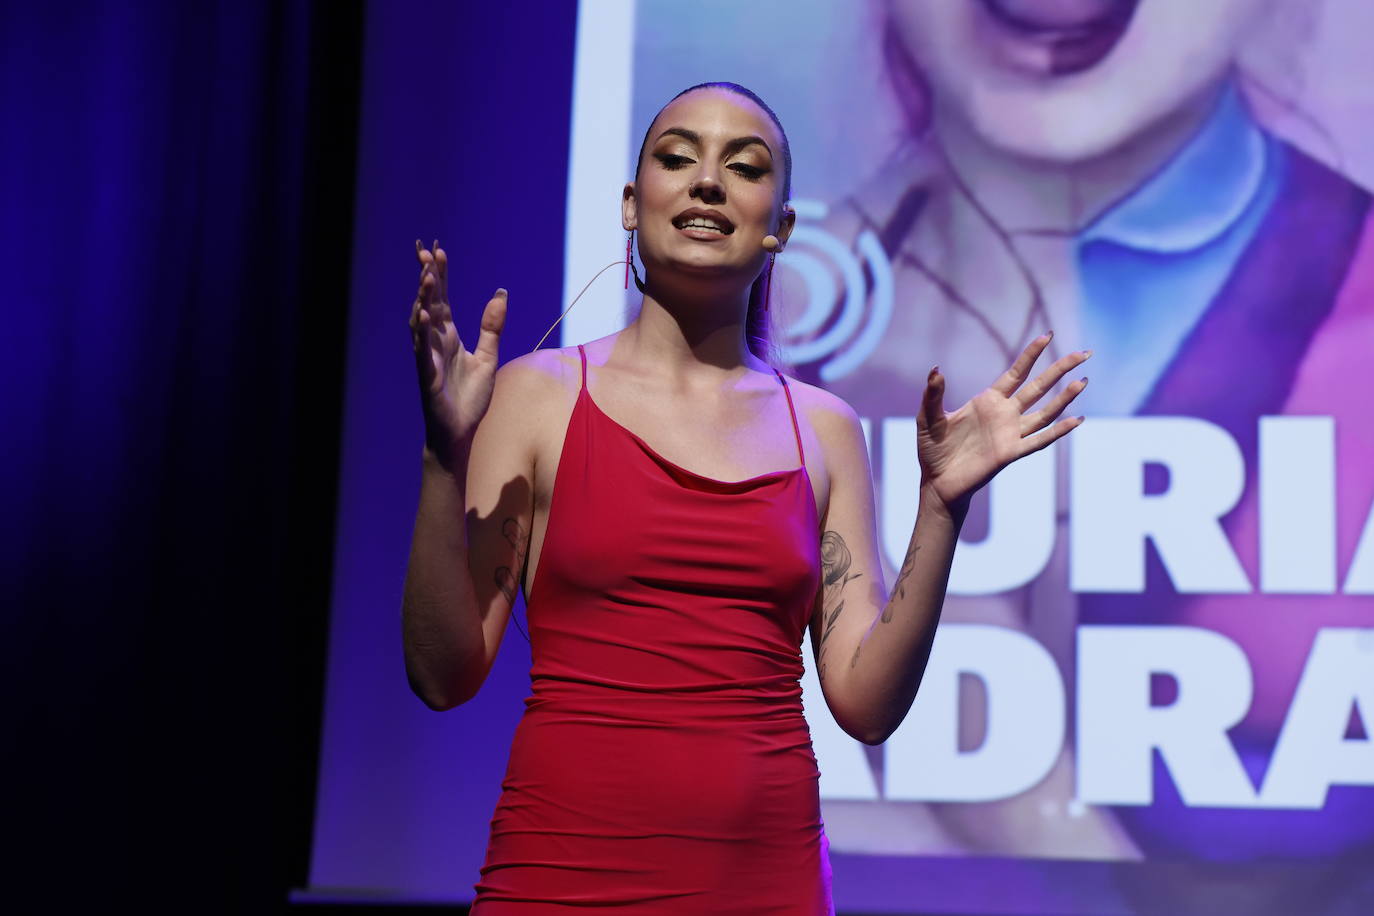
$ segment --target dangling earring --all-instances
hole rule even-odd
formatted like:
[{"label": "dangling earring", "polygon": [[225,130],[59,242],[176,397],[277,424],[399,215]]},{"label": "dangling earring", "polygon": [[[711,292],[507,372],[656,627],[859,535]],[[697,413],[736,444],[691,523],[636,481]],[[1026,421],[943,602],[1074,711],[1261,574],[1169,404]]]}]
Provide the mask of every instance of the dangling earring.
[{"label": "dangling earring", "polygon": [[765,294],[762,310],[766,312],[769,310],[771,299],[771,292],[773,269],[776,259],[776,252],[770,255],[766,279]]},{"label": "dangling earring", "polygon": [[627,240],[625,262],[625,267],[624,288],[628,290],[632,259],[632,250],[634,234],[634,229],[630,228]]}]

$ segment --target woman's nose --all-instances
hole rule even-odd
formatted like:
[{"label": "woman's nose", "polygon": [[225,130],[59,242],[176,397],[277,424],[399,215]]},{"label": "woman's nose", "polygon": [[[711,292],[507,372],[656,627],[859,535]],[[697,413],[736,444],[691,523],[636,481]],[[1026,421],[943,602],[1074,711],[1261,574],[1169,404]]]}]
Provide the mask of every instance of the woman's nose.
[{"label": "woman's nose", "polygon": [[724,201],[724,187],[714,176],[708,173],[703,173],[694,180],[689,190],[689,196],[696,198],[708,203],[716,203]]}]

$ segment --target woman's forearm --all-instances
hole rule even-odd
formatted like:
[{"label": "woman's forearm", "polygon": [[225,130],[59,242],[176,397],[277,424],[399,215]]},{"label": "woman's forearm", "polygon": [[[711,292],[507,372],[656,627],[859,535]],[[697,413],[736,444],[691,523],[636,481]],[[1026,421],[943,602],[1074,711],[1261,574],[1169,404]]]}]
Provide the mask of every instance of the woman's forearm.
[{"label": "woman's forearm", "polygon": [[469,564],[466,525],[466,454],[452,472],[446,470],[426,447],[423,457],[420,496],[403,590],[402,623],[406,671],[412,690],[432,709],[446,709],[472,698],[485,675],[485,647],[483,630]]},{"label": "woman's forearm", "polygon": [[863,714],[866,743],[879,744],[894,732],[911,707],[926,668],[945,596],[954,551],[967,509],[967,505],[951,508],[922,486],[914,530],[886,603],[855,651],[847,673],[850,687]]}]

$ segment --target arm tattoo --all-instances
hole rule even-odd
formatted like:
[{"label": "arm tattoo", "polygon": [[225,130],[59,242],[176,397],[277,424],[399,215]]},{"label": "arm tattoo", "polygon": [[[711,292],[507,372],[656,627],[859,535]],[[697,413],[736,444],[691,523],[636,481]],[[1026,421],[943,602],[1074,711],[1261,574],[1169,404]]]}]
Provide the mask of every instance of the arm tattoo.
[{"label": "arm tattoo", "polygon": [[509,517],[502,524],[502,534],[514,550],[511,566],[501,566],[495,572],[495,582],[504,595],[514,604],[519,590],[520,578],[523,574],[529,537],[517,518]]},{"label": "arm tattoo", "polygon": [[827,666],[823,659],[826,643],[845,606],[842,589],[850,581],[860,577],[861,573],[849,573],[853,558],[843,539],[838,533],[832,530],[824,532],[821,542],[821,559],[823,591],[822,613],[823,629],[818,648],[818,675],[823,682]]},{"label": "arm tattoo", "polygon": [[[920,550],[920,545],[913,541],[909,547],[897,576],[893,589],[893,596],[897,598],[905,598],[905,585],[907,579],[913,571],[916,553]],[[890,622],[893,616],[892,601],[890,599],[881,617],[882,623]]]},{"label": "arm tattoo", "polygon": [[821,542],[821,562],[824,581],[826,586],[830,586],[845,576],[852,562],[852,557],[842,537],[834,530],[824,532]]}]

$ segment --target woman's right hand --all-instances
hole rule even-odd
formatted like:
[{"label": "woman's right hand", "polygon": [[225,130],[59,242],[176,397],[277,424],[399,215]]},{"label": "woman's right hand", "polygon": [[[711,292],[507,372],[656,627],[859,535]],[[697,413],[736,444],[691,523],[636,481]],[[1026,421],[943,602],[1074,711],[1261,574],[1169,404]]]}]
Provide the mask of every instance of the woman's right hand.
[{"label": "woman's right hand", "polygon": [[469,353],[459,337],[447,298],[447,255],[435,242],[432,250],[426,250],[417,238],[416,255],[421,267],[420,284],[411,312],[410,325],[420,387],[425,430],[425,448],[447,472],[455,474],[463,469],[477,427],[491,401],[498,360],[498,344],[506,313],[507,293],[499,288],[484,308],[477,344]]}]

